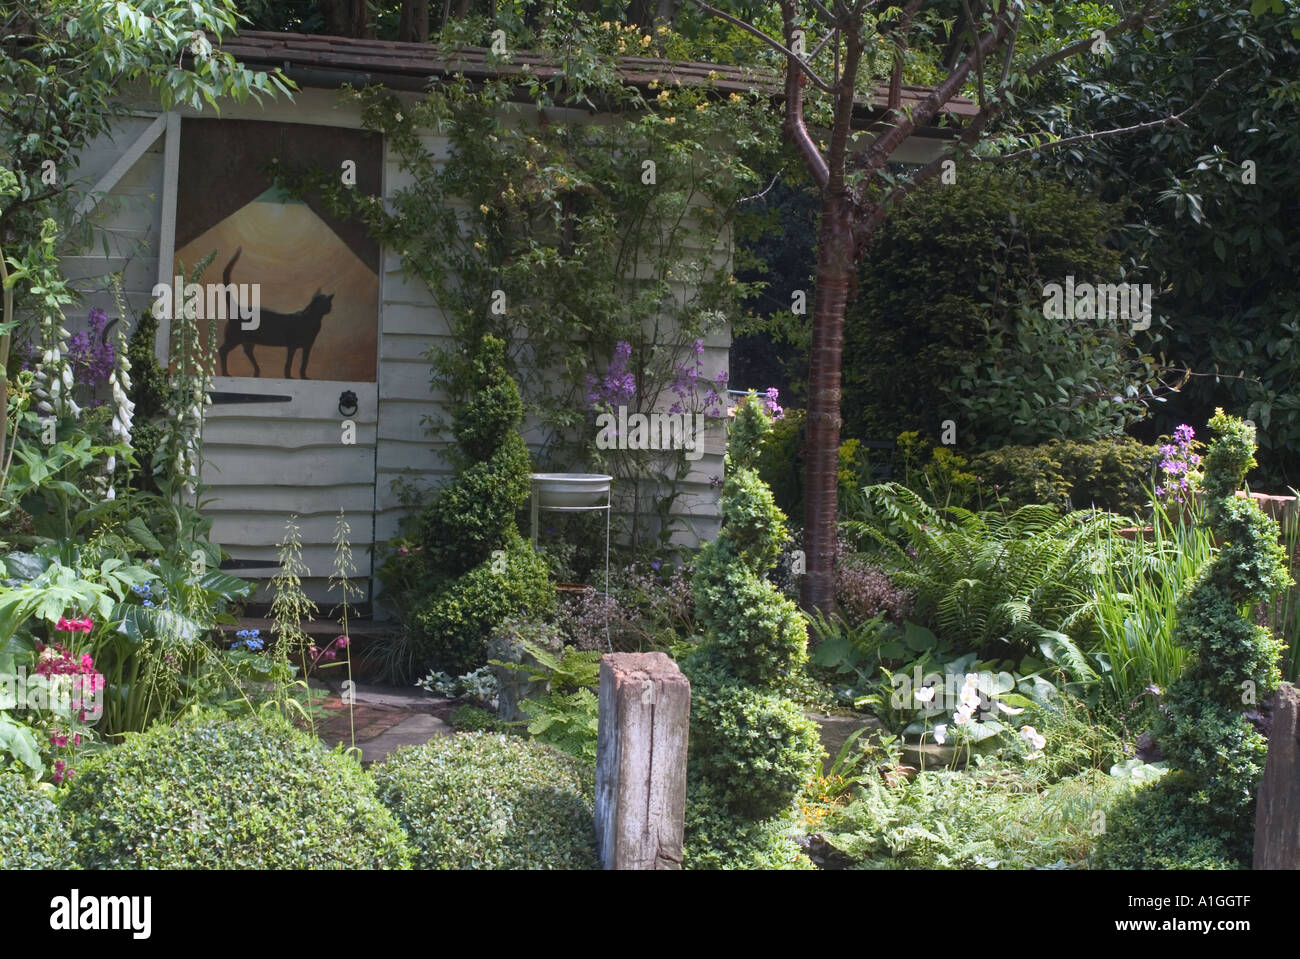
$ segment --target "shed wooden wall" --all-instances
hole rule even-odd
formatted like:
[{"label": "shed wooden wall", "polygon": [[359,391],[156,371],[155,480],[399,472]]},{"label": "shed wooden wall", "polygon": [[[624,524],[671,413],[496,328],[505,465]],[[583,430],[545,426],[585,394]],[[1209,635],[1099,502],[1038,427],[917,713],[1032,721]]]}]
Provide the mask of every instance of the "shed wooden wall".
[{"label": "shed wooden wall", "polygon": [[[443,390],[431,388],[430,365],[424,354],[432,347],[449,342],[448,327],[424,284],[403,277],[397,251],[383,250],[380,281],[379,406],[373,447],[376,463],[374,537],[379,544],[394,538],[406,509],[392,486],[395,479],[412,479],[436,488],[452,475],[442,451],[425,433],[423,416],[450,415]],[[162,231],[164,140],[157,140],[89,216],[97,229],[94,248],[64,261],[69,277],[86,297],[85,308],[97,306],[116,316],[106,276],[125,267],[127,300],[133,317],[152,305],[151,289],[159,278],[158,250],[164,246]],[[306,583],[310,594],[323,599],[333,550],[329,540],[338,506],[361,508],[349,513],[358,567],[365,573],[370,558],[361,546],[368,540],[372,519],[353,490],[284,488],[268,480],[274,464],[265,464],[266,468],[246,473],[255,481],[229,475],[204,477],[234,513],[217,515],[217,529],[239,530],[238,515],[250,510],[301,514],[304,532],[304,559],[313,573]],[[334,91],[304,88],[290,101],[223,105],[221,117],[356,128],[361,125],[358,109],[340,104]],[[693,464],[679,508],[702,538],[712,538],[717,528],[717,495],[709,480],[722,474],[723,434],[716,425],[709,432],[705,456]],[[74,176],[88,186],[98,180],[151,123],[153,115],[136,116],[86,151]],[[384,196],[389,196],[411,182],[384,145]],[[705,374],[727,367],[728,338],[723,335],[706,343]],[[238,452],[239,431],[217,428],[209,440],[210,451]],[[242,544],[231,551],[239,555],[273,556],[275,544]],[[432,152],[446,154],[446,139],[430,135],[422,138]],[[369,430],[359,435],[356,455],[365,456]],[[68,317],[74,322],[85,313],[79,309]]]}]

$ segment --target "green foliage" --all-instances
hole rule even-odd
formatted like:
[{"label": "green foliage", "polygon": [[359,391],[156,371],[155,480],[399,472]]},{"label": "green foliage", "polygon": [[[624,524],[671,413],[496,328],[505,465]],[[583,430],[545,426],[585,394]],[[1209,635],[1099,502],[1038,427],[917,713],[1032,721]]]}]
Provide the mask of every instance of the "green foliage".
[{"label": "green foliage", "polygon": [[1095,597],[1092,634],[1087,650],[1096,663],[1101,697],[1114,710],[1135,716],[1134,704],[1150,704],[1136,712],[1150,712],[1156,700],[1147,697],[1153,690],[1166,691],[1181,673],[1188,658],[1188,650],[1173,640],[1179,620],[1179,603],[1197,581],[1215,553],[1214,535],[1204,525],[1192,523],[1180,512],[1173,514],[1163,506],[1156,506],[1149,535],[1128,539],[1109,532],[1099,538],[1092,588]]},{"label": "green foliage", "polygon": [[[917,494],[897,484],[882,484],[865,491],[880,511],[875,521],[846,523],[849,530],[878,542],[894,582],[916,592],[913,615],[959,647],[998,657],[1047,654],[1055,648],[1068,648],[1069,638],[1084,627],[1092,614],[1089,587],[1097,532],[1121,525],[1122,518],[1081,510],[1062,516],[1048,506],[1024,506],[1007,515],[993,511],[978,513],[955,507],[942,512],[924,503]],[[902,532],[903,545],[888,534],[886,520]]]},{"label": "green foliage", "polygon": [[433,740],[421,747],[401,747],[372,770],[381,798],[408,831],[417,869],[588,869],[596,867],[591,768],[547,746],[504,735],[465,733]]},{"label": "green foliage", "polygon": [[467,704],[458,707],[452,712],[448,720],[452,728],[459,732],[475,732],[498,733],[509,731],[506,724],[497,718],[495,714],[490,711],[477,706]]},{"label": "green foliage", "polygon": [[[1221,818],[1210,815],[1189,782],[1177,773],[1171,773],[1145,786],[1112,809],[1106,821],[1106,831],[1089,862],[1093,868],[1131,870],[1230,870],[1243,868],[1250,860],[1252,848],[1242,843],[1241,829],[1228,828]],[[1253,817],[1247,827],[1253,828]]]},{"label": "green foliage", "polygon": [[758,460],[757,468],[761,481],[771,490],[775,504],[788,516],[802,516],[804,470],[802,457],[806,436],[803,410],[786,409],[784,418],[774,421],[771,431],[764,438]]},{"label": "green foliage", "polygon": [[580,688],[568,693],[553,691],[545,695],[524,700],[519,707],[529,719],[527,730],[532,738],[575,756],[594,766],[597,758],[598,718],[598,698],[589,688]]},{"label": "green foliage", "polygon": [[0,848],[0,870],[43,870],[76,868],[76,848],[70,836],[66,821],[54,799],[54,791],[38,789],[22,777],[6,771],[0,771]]},{"label": "green foliage", "polygon": [[1262,3],[1207,4],[1201,0],[1176,0],[1160,15],[1165,28],[1113,37],[1115,56],[1078,58],[1065,62],[1062,79],[1019,105],[1063,138],[1115,126],[1117,104],[1133,116],[1158,117],[1185,110],[1215,83],[1215,89],[1178,124],[1165,126],[1149,135],[1099,138],[1041,155],[1085,191],[1108,202],[1125,202],[1128,227],[1117,238],[1117,249],[1127,260],[1142,264],[1157,293],[1149,348],[1199,373],[1154,410],[1159,430],[1206,420],[1217,405],[1258,422],[1261,468],[1256,484],[1300,485],[1300,369],[1293,361],[1300,296],[1291,278],[1300,247],[1291,198],[1300,190],[1300,167],[1290,161],[1300,148],[1300,44],[1295,35],[1300,19],[1293,2],[1284,15],[1253,16]]},{"label": "green foliage", "polygon": [[1143,792],[1130,815],[1141,819],[1148,831],[1137,834],[1131,827],[1108,836],[1099,856],[1104,863],[1138,861],[1154,863],[1187,861],[1249,864],[1253,840],[1255,794],[1267,752],[1267,742],[1245,715],[1250,706],[1269,695],[1279,682],[1280,643],[1266,630],[1242,615],[1290,584],[1276,523],[1264,515],[1255,501],[1233,495],[1254,463],[1254,428],[1217,410],[1209,425],[1217,434],[1205,458],[1206,523],[1223,545],[1182,600],[1173,640],[1189,651],[1188,666],[1167,693],[1166,708],[1156,728],[1157,741],[1174,771]]},{"label": "green foliage", "polygon": [[697,618],[704,630],[704,639],[682,664],[692,684],[692,759],[688,773],[688,802],[697,808],[688,815],[687,849],[701,856],[701,865],[717,865],[734,855],[734,866],[771,855],[789,862],[773,845],[776,826],[764,823],[787,815],[798,789],[813,776],[821,751],[816,729],[797,706],[778,692],[807,661],[807,627],[796,607],[765,578],[786,538],[784,518],[753,467],[771,422],[756,395],[751,392],[739,405],[730,431],[726,475],[721,498],[722,526],[717,538],[700,551],[693,583]]},{"label": "green foliage", "polygon": [[422,663],[457,674],[471,671],[486,663],[486,640],[491,629],[510,614],[547,614],[555,604],[545,561],[518,535],[516,513],[527,501],[531,487],[529,454],[518,429],[523,412],[518,390],[505,368],[503,342],[485,335],[472,359],[464,387],[469,399],[457,407],[454,429],[459,445],[457,478],[437,493],[422,515],[423,560],[428,566],[428,592],[414,603],[413,619],[422,631],[417,647]]},{"label": "green foliage", "polygon": [[408,867],[410,855],[400,826],[376,798],[374,785],[353,758],[326,750],[318,740],[272,715],[230,721],[200,716],[171,727],[162,723],[95,758],[73,780],[65,802],[81,862],[86,868],[364,869]]},{"label": "green foliage", "polygon": [[527,688],[541,688],[545,692],[520,701],[520,709],[529,719],[527,731],[531,737],[584,760],[594,766],[597,754],[598,700],[592,690],[599,685],[601,650],[581,650],[561,645],[554,651],[527,637],[529,632],[544,642],[550,630],[536,624],[508,621],[504,631],[521,652],[520,662],[490,660],[492,666],[525,673],[533,681]]},{"label": "green foliage", "polygon": [[494,572],[492,558],[456,578],[436,580],[432,592],[415,607],[413,621],[420,631],[412,640],[421,663],[458,675],[473,671],[487,663],[487,639],[495,626],[507,617],[521,613],[543,615],[554,606],[554,590],[548,580],[545,562],[515,530],[508,529],[503,536],[501,559],[505,572]]},{"label": "green foliage", "polygon": [[792,839],[800,830],[796,819],[789,813],[768,819],[752,820],[736,816],[708,782],[691,777],[685,817],[684,862],[691,869],[724,870],[809,870],[815,868]]},{"label": "green foliage", "polygon": [[135,325],[130,337],[127,352],[132,383],[130,397],[135,406],[132,427],[132,445],[140,471],[133,477],[139,488],[158,492],[154,477],[155,455],[164,445],[166,433],[164,425],[158,421],[168,413],[169,373],[158,362],[155,351],[155,342],[159,321],[146,310]]},{"label": "green foliage", "polygon": [[581,650],[567,648],[554,652],[531,640],[519,631],[511,630],[511,638],[520,645],[527,656],[520,662],[492,661],[492,665],[526,673],[533,679],[548,683],[555,692],[567,692],[596,686],[599,681],[600,663],[602,652],[594,650]]},{"label": "green foliage", "polygon": [[867,779],[851,804],[832,810],[821,826],[827,841],[862,869],[1022,869],[1070,866],[1083,862],[1096,840],[1098,817],[1127,789],[1122,782],[1095,772],[1061,782],[1041,791],[1021,774],[1009,769],[1001,775],[978,768],[968,771],[925,771],[892,787],[878,777]]},{"label": "green foliage", "polygon": [[1148,490],[1160,457],[1159,446],[1144,444],[1125,435],[1084,442],[1057,439],[1035,446],[1008,446],[978,454],[971,460],[970,471],[977,475],[983,488],[993,489],[1013,507],[1037,503],[1067,508],[1095,508],[1132,516],[1143,510],[1149,502]]},{"label": "green foliage", "polygon": [[717,784],[720,798],[729,809],[745,818],[756,820],[771,818],[788,809],[791,799],[810,776],[809,759],[821,752],[816,728],[796,704],[774,693],[735,682],[727,683],[697,667],[692,674],[692,714],[701,713],[709,716],[707,722],[700,722],[692,736],[692,773]]},{"label": "green foliage", "polygon": [[889,215],[860,268],[858,296],[849,307],[845,322],[843,415],[846,435],[879,440],[910,430],[938,438],[944,419],[956,421],[960,446],[967,451],[1060,438],[1087,440],[1116,433],[1144,413],[1140,400],[1149,377],[1146,360],[1133,354],[1127,329],[1112,321],[1048,320],[1043,315],[1041,289],[1072,274],[1081,281],[1121,282],[1121,262],[1106,242],[1117,224],[1116,211],[1054,180],[999,167],[978,165],[964,169],[955,184],[932,184]]}]

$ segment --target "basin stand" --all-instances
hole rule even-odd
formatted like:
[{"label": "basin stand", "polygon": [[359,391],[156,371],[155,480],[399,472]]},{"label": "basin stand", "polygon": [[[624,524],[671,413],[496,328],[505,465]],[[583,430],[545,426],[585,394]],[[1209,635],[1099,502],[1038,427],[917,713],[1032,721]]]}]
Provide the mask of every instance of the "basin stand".
[{"label": "basin stand", "polygon": [[[531,543],[536,548],[539,531],[539,511],[544,510],[560,512],[583,512],[597,510],[604,510],[606,517],[605,569],[605,597],[608,602],[609,595],[610,521],[612,498],[612,483],[606,490],[606,504],[591,506],[541,506],[538,486],[533,486],[531,498]],[[606,630],[607,647],[613,652],[607,621]]]}]

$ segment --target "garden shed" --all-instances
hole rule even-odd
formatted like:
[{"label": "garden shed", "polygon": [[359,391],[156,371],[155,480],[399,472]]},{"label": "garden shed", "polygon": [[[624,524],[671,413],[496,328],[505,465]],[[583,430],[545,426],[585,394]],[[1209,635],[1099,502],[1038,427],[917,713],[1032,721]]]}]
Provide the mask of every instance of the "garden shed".
[{"label": "garden shed", "polygon": [[[393,539],[405,509],[392,483],[413,473],[436,486],[451,470],[422,425],[447,402],[431,382],[427,350],[448,340],[448,326],[425,285],[404,277],[399,256],[372,239],[361,226],[270,188],[269,162],[314,163],[352,177],[357,190],[385,199],[412,181],[381,136],[364,129],[359,107],[342,101],[340,87],[378,84],[414,99],[433,82],[458,74],[474,81],[513,75],[548,78],[561,68],[541,58],[515,53],[504,64],[484,47],[448,51],[422,44],[246,31],[227,40],[221,48],[257,70],[279,68],[301,88],[293,97],[223,105],[219,115],[182,108],[164,111],[139,99],[129,119],[81,155],[75,177],[88,193],[82,209],[95,230],[96,243],[64,264],[89,306],[116,312],[103,277],[123,270],[129,311],[136,318],[155,302],[155,285],[175,286],[175,277],[215,250],[216,255],[201,280],[230,286],[205,305],[229,312],[204,440],[212,537],[230,553],[232,570],[253,579],[271,576],[288,516],[300,518],[309,594],[323,595],[333,552],[331,541],[339,509],[348,517],[361,577],[374,581],[373,545]],[[621,65],[625,81],[635,86],[706,85],[725,95],[761,88],[777,96],[775,83],[734,68],[628,57]],[[687,479],[688,492],[674,508],[690,512],[697,535],[710,536],[717,517],[715,477],[722,473],[723,430],[713,428]],[[896,156],[902,162],[924,162],[938,155],[952,126],[913,137]],[[724,335],[705,342],[705,368],[726,368],[729,340]],[[232,315],[260,294],[261,326],[253,331]],[[882,112],[885,90],[875,103],[862,103],[860,126],[865,133]],[[955,100],[948,109],[957,118],[974,113],[974,105]],[[167,357],[167,322],[162,322],[156,350]],[[905,88],[904,106],[929,92]],[[444,145],[430,134],[426,145],[435,156]],[[174,290],[177,307],[186,296],[183,286]]]}]

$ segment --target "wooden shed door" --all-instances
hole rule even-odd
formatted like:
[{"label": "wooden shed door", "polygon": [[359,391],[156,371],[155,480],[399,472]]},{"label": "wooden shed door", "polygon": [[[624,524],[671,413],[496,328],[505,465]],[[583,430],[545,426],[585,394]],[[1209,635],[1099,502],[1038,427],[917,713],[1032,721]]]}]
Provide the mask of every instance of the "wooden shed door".
[{"label": "wooden shed door", "polygon": [[299,169],[354,170],[355,188],[375,196],[380,192],[382,151],[378,136],[350,129],[252,121],[183,120],[177,186],[175,261],[188,268],[215,250],[217,255],[199,282],[222,285],[216,300],[228,303],[224,318],[206,303],[200,328],[210,327],[221,353],[204,438],[203,482],[208,485],[214,538],[232,556],[231,570],[252,580],[273,575],[289,517],[298,517],[308,595],[325,601],[334,559],[333,539],[340,509],[348,523],[357,577],[369,600],[375,503],[380,249],[359,224],[336,218],[316,197],[294,198],[277,189],[271,174],[276,163]]}]

